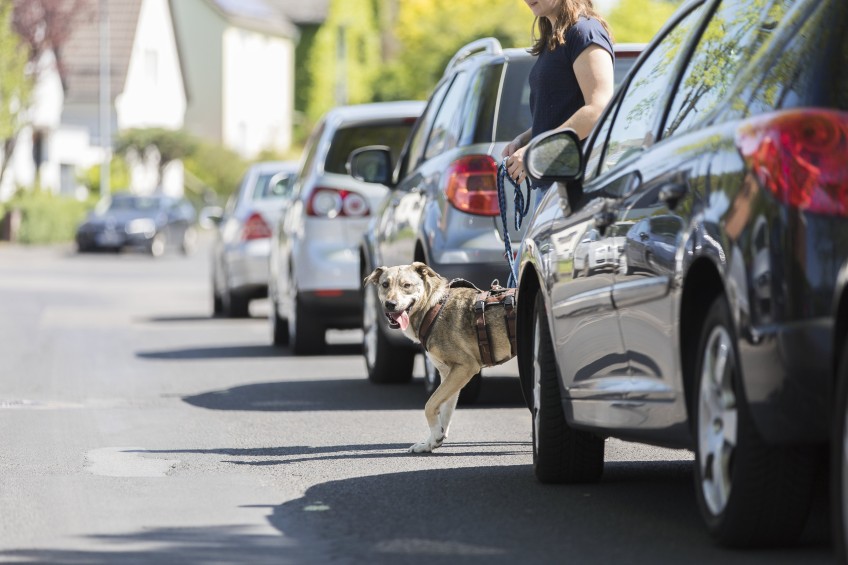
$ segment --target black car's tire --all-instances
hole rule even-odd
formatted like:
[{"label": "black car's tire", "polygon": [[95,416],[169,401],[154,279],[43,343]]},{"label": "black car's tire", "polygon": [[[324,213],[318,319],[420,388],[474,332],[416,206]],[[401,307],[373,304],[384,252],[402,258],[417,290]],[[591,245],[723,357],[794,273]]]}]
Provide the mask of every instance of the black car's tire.
[{"label": "black car's tire", "polygon": [[288,321],[279,316],[278,303],[275,297],[271,297],[270,302],[270,308],[269,319],[271,327],[272,344],[275,346],[284,346],[289,344],[289,332]]},{"label": "black car's tire", "polygon": [[[463,388],[460,392],[458,404],[463,405],[474,404],[479,396],[482,385],[482,376],[478,372]],[[441,378],[439,372],[426,353],[424,355],[424,370],[425,392],[428,399],[441,383]]]},{"label": "black car's tire", "polygon": [[569,426],[563,410],[556,359],[547,320],[547,313],[541,295],[537,295],[534,305],[533,322],[533,429],[533,465],[536,478],[543,483],[570,483],[593,482],[599,480],[603,472],[604,454],[604,439],[592,433],[576,430]]},{"label": "black car's tire", "polygon": [[294,355],[317,355],[323,353],[325,346],[325,330],[319,319],[305,306],[299,297],[295,294],[293,314],[287,321],[290,347]]},{"label": "black car's tire", "polygon": [[843,342],[841,347],[842,353],[837,370],[836,399],[833,422],[832,444],[830,460],[832,465],[830,471],[831,477],[831,518],[833,543],[838,563],[848,563],[848,448],[845,443],[848,439],[848,342]]},{"label": "black car's tire", "polygon": [[414,361],[416,353],[415,348],[391,343],[385,334],[380,320],[383,314],[378,301],[376,289],[371,284],[364,289],[363,300],[363,351],[368,377],[371,382],[380,384],[401,383],[406,383],[412,380]]},{"label": "black car's tire", "polygon": [[226,315],[231,318],[246,318],[250,316],[249,309],[249,298],[234,291],[228,291],[224,296],[224,310]]},{"label": "black car's tire", "polygon": [[767,445],[756,429],[742,391],[740,369],[729,308],[724,297],[719,295],[710,307],[703,324],[694,365],[695,402],[692,410],[695,441],[695,488],[699,509],[710,533],[720,545],[732,547],[750,547],[784,545],[793,543],[802,533],[811,504],[813,487],[819,459],[814,447]]}]

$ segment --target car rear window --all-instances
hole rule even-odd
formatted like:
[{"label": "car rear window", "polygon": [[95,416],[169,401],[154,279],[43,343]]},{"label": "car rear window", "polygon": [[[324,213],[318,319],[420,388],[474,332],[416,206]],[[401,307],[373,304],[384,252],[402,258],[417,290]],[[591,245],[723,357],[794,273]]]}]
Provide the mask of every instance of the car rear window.
[{"label": "car rear window", "polygon": [[[253,192],[253,200],[259,200],[277,198],[283,197],[287,195],[287,192],[280,192],[276,182],[274,186],[269,185],[270,180],[277,175],[277,172],[269,172],[267,173],[263,173],[258,176]],[[293,176],[292,174],[289,178],[289,183],[291,183]]]},{"label": "car rear window", "polygon": [[[511,141],[518,135],[531,127],[532,123],[529,100],[530,99],[529,74],[532,67],[535,62],[535,58],[528,57],[511,61],[507,64],[500,104],[500,111],[495,132],[496,141]],[[497,94],[497,83],[494,89],[489,89],[491,99]],[[496,101],[492,99],[491,103],[493,108]]]},{"label": "car rear window", "polygon": [[347,174],[346,165],[350,153],[355,149],[371,145],[382,145],[390,147],[393,167],[415,121],[413,117],[396,122],[373,125],[361,125],[341,128],[337,130],[334,136],[324,164],[325,172],[341,174]]}]

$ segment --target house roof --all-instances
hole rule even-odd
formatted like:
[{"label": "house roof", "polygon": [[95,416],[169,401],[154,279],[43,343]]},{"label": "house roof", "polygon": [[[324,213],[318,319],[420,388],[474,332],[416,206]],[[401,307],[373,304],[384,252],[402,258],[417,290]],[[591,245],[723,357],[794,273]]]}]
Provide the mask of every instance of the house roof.
[{"label": "house roof", "polygon": [[292,22],[298,25],[319,24],[323,23],[327,19],[329,8],[329,0],[312,0],[308,1],[300,0],[266,0],[271,4],[281,13]]},{"label": "house roof", "polygon": [[207,3],[233,25],[241,28],[253,30],[261,33],[290,38],[297,38],[299,34],[297,29],[287,17],[266,0],[206,0]]},{"label": "house roof", "polygon": [[[100,63],[100,2],[91,2],[91,17],[78,20],[61,52],[65,67],[65,100],[69,103],[84,103],[99,101]],[[108,0],[108,7],[110,39],[110,88],[112,101],[122,92],[126,79],[132,47],[134,42],[142,0]]]}]

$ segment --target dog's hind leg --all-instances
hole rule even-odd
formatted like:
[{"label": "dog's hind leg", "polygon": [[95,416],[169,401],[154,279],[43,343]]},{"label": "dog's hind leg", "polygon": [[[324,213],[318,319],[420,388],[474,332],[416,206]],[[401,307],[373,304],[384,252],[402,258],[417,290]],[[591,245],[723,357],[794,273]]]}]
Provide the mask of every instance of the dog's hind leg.
[{"label": "dog's hind leg", "polygon": [[427,439],[411,446],[408,451],[416,453],[431,452],[442,445],[445,438],[460,390],[473,376],[475,372],[470,372],[467,368],[460,366],[439,367],[441,383],[428,400],[425,406],[425,415],[430,429],[430,433]]}]

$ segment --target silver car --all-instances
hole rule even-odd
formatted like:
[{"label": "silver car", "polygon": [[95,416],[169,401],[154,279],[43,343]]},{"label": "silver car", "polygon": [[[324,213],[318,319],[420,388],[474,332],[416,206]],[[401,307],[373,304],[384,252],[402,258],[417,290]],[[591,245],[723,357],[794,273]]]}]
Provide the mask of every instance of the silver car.
[{"label": "silver car", "polygon": [[361,328],[362,305],[358,245],[374,214],[388,193],[388,188],[381,184],[363,182],[350,176],[347,167],[348,157],[354,149],[364,146],[382,146],[392,154],[392,167],[414,124],[424,107],[424,102],[401,101],[337,107],[331,110],[319,121],[305,147],[302,165],[295,184],[293,199],[278,223],[270,261],[271,274],[269,290],[273,342],[278,345],[289,344],[296,355],[320,353],[325,345],[324,333],[327,328]]},{"label": "silver car", "polygon": [[212,269],[213,311],[215,315],[225,315],[231,317],[249,317],[249,304],[252,299],[268,297],[268,261],[272,231],[284,205],[290,197],[298,166],[297,162],[273,161],[257,163],[248,168],[237,189],[228,201],[221,216],[205,213],[217,222],[217,237],[213,248]]}]

